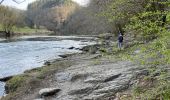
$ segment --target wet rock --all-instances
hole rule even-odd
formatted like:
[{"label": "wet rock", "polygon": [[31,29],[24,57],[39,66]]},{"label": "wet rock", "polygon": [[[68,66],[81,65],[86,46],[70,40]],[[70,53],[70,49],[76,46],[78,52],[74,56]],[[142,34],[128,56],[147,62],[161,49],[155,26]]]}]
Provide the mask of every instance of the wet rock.
[{"label": "wet rock", "polygon": [[51,62],[50,61],[46,61],[44,64],[45,65],[49,65],[47,66],[51,65]]},{"label": "wet rock", "polygon": [[65,55],[57,55],[62,58],[67,58],[69,56]]},{"label": "wet rock", "polygon": [[75,48],[76,50],[80,50],[80,48]]},{"label": "wet rock", "polygon": [[59,92],[61,91],[61,89],[55,88],[43,88],[45,89],[41,89],[39,92],[39,94],[41,97],[54,95]]},{"label": "wet rock", "polygon": [[10,76],[1,78],[0,79],[1,82],[6,82],[12,78],[13,78],[13,76]]},{"label": "wet rock", "polygon": [[69,47],[71,48],[67,48],[70,49],[74,49],[76,47]]}]

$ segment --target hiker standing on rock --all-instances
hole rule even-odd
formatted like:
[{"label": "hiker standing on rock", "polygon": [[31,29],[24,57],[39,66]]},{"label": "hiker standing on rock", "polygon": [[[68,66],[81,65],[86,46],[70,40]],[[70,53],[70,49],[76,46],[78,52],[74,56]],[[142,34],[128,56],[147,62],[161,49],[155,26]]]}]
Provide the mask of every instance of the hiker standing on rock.
[{"label": "hiker standing on rock", "polygon": [[123,36],[120,32],[119,34],[118,41],[118,48],[121,50],[123,42]]}]

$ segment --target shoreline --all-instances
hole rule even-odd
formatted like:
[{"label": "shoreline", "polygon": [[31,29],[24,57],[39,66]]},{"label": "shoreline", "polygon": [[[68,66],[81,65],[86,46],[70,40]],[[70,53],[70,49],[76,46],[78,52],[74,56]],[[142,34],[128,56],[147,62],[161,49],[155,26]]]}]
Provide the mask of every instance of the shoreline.
[{"label": "shoreline", "polygon": [[[67,76],[65,70],[70,69],[76,69],[80,67],[82,67],[84,70],[78,71],[78,72],[77,75],[73,74],[71,81],[76,82],[74,81],[78,81],[79,78],[84,80],[84,78],[87,75],[83,72],[88,69],[85,68],[87,67],[83,67],[85,63],[85,66],[96,66],[97,70],[93,69],[88,71],[86,72],[90,73],[89,71],[93,71],[95,72],[98,70],[105,71],[102,73],[106,73],[104,72],[107,71],[108,75],[104,74],[103,78],[99,79],[87,79],[86,81],[92,82],[94,84],[102,82],[103,85],[108,82],[115,80],[119,83],[119,78],[122,78],[125,82],[118,88],[121,90],[115,90],[115,88],[113,85],[112,91],[118,92],[126,90],[129,88],[129,82],[127,84],[125,80],[127,78],[121,77],[127,74],[122,71],[116,71],[116,73],[110,73],[111,70],[106,69],[104,70],[102,66],[110,67],[113,71],[114,67],[111,66],[113,66],[118,67],[127,65],[135,68],[137,67],[130,63],[132,62],[117,60],[114,55],[112,58],[104,56],[100,53],[98,52],[101,45],[92,45],[90,46],[86,46],[81,50],[85,51],[81,53],[68,54],[70,55],[64,55],[64,58],[55,59],[46,63],[44,66],[30,70],[25,71],[23,74],[15,76],[6,83],[6,90],[9,94],[4,97],[2,97],[2,100],[9,100],[13,99],[22,100],[26,100],[41,99],[40,94],[39,94],[41,89],[43,88],[47,88],[48,89],[49,87],[54,88],[56,87],[56,83],[55,76],[59,74],[64,75],[63,77]],[[61,89],[61,91],[69,91],[71,92],[70,96],[72,94],[79,95],[78,91],[84,93],[86,93],[82,91],[91,91],[91,89],[85,85],[86,83],[81,83],[82,85],[82,89],[83,87],[86,89],[71,90],[65,90]],[[98,98],[106,98],[111,97],[110,94],[106,94],[108,95],[104,95],[101,97],[95,97]],[[48,97],[44,97],[44,99],[51,100],[52,97],[53,99],[53,96],[46,96]],[[127,76],[128,81],[132,81],[133,81],[131,76],[127,75],[128,77]],[[95,90],[99,88],[95,88],[94,87],[94,92]],[[75,88],[74,84],[76,85],[74,82],[73,87],[74,88]],[[97,73],[101,75],[103,74],[101,73]],[[65,82],[68,79],[64,79]],[[103,90],[106,91],[111,91],[109,90]],[[83,71],[82,75],[81,71]],[[112,84],[109,83],[111,86],[113,83]],[[108,87],[106,84],[106,88]],[[66,94],[62,94],[60,95],[64,95]],[[129,69],[128,67],[127,72]],[[64,80],[60,81],[63,82],[63,81]],[[92,95],[94,95],[93,92]],[[64,72],[65,74],[62,73]],[[115,85],[117,84],[116,82]],[[67,83],[66,86],[67,88]],[[53,95],[56,96],[58,95]],[[92,97],[94,96],[89,96]]]},{"label": "shoreline", "polygon": [[125,91],[131,90],[132,87],[135,83],[137,79],[140,75],[144,75],[148,71],[143,68],[141,68],[137,65],[129,61],[123,60],[116,55],[115,55],[117,51],[111,55],[107,54],[105,56],[105,50],[100,48],[106,47],[108,50],[113,47],[106,44],[99,44],[101,45],[95,44],[97,45],[91,45],[83,47],[84,52],[66,55],[60,55],[64,58],[56,59],[52,60],[48,62],[46,62],[44,66],[30,70],[25,71],[23,74],[15,76],[6,83],[6,90],[9,94],[2,98],[2,100],[34,100],[38,99],[43,100],[50,100],[54,99],[65,100],[73,100],[76,98],[82,100],[109,100],[109,99],[113,100],[117,98],[117,93],[121,93]]},{"label": "shoreline", "polygon": [[[66,63],[70,57],[80,55],[85,55],[91,52],[92,52],[91,49],[91,48],[95,47],[93,48],[97,48],[92,51],[94,52],[94,50],[97,52],[96,50],[99,45],[100,46],[102,46],[98,44],[94,44],[92,45],[88,45],[78,49],[82,52],[80,53],[81,52],[68,54],[58,55],[62,58],[51,59],[53,60],[48,60],[45,62],[44,62],[43,66],[35,68],[28,70],[26,70],[21,74],[10,76],[0,78],[0,82],[6,83],[5,84],[5,95],[4,95],[0,98],[3,98],[7,96],[8,94],[9,96],[10,91],[11,91],[7,85],[13,78],[15,79],[16,77],[20,77],[21,75],[21,77],[28,74],[35,73],[33,72],[38,71],[40,70],[48,67],[54,65],[54,64],[60,62],[58,63],[62,62]],[[20,88],[19,86],[18,88]]]},{"label": "shoreline", "polygon": [[[6,82],[13,78],[14,77],[20,76],[20,75],[21,74],[12,76],[2,77],[1,80],[0,78],[1,82]],[[63,60],[63,58],[56,58],[57,59],[48,60],[45,62],[44,63],[41,67],[48,65],[49,65],[49,61],[50,63],[50,64],[58,60]],[[30,71],[31,70],[38,70],[40,68],[38,67],[39,68],[35,68],[28,70],[24,71],[24,73],[23,74]],[[69,57],[67,56],[72,55],[76,53],[71,54],[67,54],[67,53],[63,55],[62,56],[66,56]],[[79,49],[74,47],[73,49],[74,49],[78,50]],[[71,48],[67,48],[71,50],[72,48]],[[81,48],[80,46],[79,51]],[[61,55],[59,55],[60,57],[61,57]],[[78,54],[77,52],[76,54]],[[91,40],[91,39],[90,38],[90,40]]]}]

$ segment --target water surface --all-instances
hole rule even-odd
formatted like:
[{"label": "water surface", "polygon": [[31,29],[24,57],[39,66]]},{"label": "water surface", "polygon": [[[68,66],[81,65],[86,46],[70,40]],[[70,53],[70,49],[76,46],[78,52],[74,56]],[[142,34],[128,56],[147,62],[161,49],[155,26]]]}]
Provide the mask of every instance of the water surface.
[{"label": "water surface", "polygon": [[[77,49],[67,49],[71,47],[79,48],[83,48],[81,47],[88,45],[96,43],[92,41],[91,42],[91,38],[85,37],[75,37],[73,36],[69,37],[59,36],[61,37],[51,36],[27,36],[25,37],[21,37],[21,38],[9,41],[0,41],[0,78],[13,75],[20,74],[27,70],[38,67],[41,67],[44,63],[45,61],[53,59],[60,58],[58,55],[67,54],[69,53],[82,52]],[[1,82],[0,85],[0,95],[2,96],[4,93],[4,83]]]}]

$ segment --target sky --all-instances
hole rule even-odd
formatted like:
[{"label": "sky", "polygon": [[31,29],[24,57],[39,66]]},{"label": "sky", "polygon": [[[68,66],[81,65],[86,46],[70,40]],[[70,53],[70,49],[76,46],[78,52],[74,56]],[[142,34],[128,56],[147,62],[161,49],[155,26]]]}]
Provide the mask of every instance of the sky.
[{"label": "sky", "polygon": [[[24,2],[20,4],[18,4],[14,2],[11,0],[6,0],[1,4],[6,5],[18,8],[19,9],[26,10],[27,9],[27,5],[32,2],[37,0],[27,0]],[[89,0],[72,0],[72,1],[76,2],[82,6],[84,6],[88,4]],[[16,0],[19,1],[24,1],[22,0]]]}]

